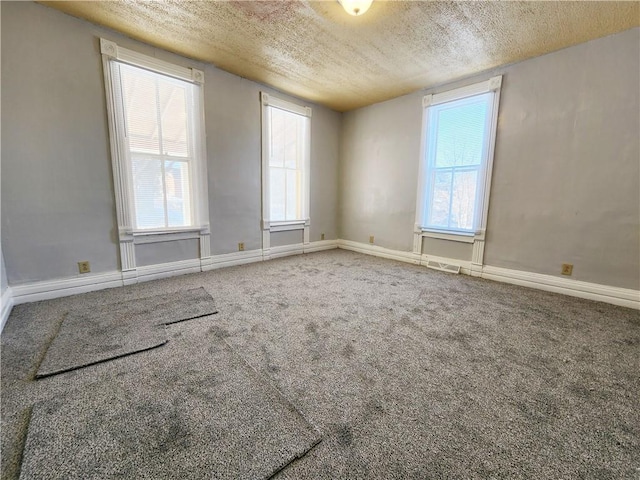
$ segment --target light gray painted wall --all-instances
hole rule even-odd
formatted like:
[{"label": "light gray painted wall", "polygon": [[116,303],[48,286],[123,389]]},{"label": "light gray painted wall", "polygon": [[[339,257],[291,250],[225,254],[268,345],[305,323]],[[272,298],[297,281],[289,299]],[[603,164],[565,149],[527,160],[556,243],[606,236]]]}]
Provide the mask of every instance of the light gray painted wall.
[{"label": "light gray painted wall", "polygon": [[[244,242],[247,250],[261,248],[260,103],[258,93],[262,90],[299,103],[308,104],[215,68],[159,50],[83,21],[31,2],[1,2],[2,16],[2,240],[9,284],[77,276],[78,260],[90,260],[93,273],[113,271],[119,268],[115,210],[103,75],[98,38],[102,36],[129,48],[185,66],[194,66],[205,71],[205,108],[212,254],[236,252],[238,242]],[[311,240],[318,240],[322,231],[329,240],[337,236],[337,182],[339,147],[342,115],[320,106],[309,105],[313,108],[311,170]],[[137,248],[139,264],[162,263],[189,255],[196,259],[198,252],[178,244],[170,253],[171,246],[155,244]]]},{"label": "light gray painted wall", "polygon": [[[206,65],[205,70],[205,111],[209,160],[209,202],[212,230],[212,254],[236,252],[238,242],[244,242],[246,251],[262,248],[262,234],[259,228],[261,216],[261,107],[259,99],[260,90],[304,106],[310,104],[264,86]],[[321,233],[325,233],[325,239],[337,239],[337,194],[339,146],[343,115],[320,106],[312,105],[311,132],[310,241],[320,240]]]},{"label": "light gray painted wall", "polygon": [[157,264],[159,258],[164,263],[195,259],[199,258],[199,239],[185,239],[187,240],[172,241],[149,244],[141,244],[136,246],[136,262],[137,266],[147,266]]},{"label": "light gray painted wall", "polygon": [[9,284],[30,281],[73,276],[77,274],[77,261],[90,260],[93,272],[118,270],[117,250],[115,239],[115,209],[106,121],[104,88],[100,77],[101,59],[96,53],[96,43],[85,28],[77,28],[80,22],[54,13],[48,8],[29,3],[1,2],[2,40],[2,181],[1,191],[2,242]]},{"label": "light gray painted wall", "polygon": [[418,96],[410,95],[346,113],[343,118],[342,153],[340,175],[340,238],[369,244],[369,236],[374,235],[376,245],[403,251],[411,251],[413,243],[413,225],[415,221],[416,183],[418,172],[418,158],[420,147],[421,103]]},{"label": "light gray painted wall", "polygon": [[422,253],[431,255],[468,261],[472,261],[473,244],[425,237],[422,244]]},{"label": "light gray painted wall", "polygon": [[284,246],[284,245],[299,244],[303,243],[303,230],[294,230],[292,231],[275,232],[271,233],[270,243],[271,247]]},{"label": "light gray painted wall", "polygon": [[543,273],[558,274],[562,262],[574,263],[574,278],[581,280],[615,286],[640,289],[640,281],[640,28],[594,41],[515,65],[507,70],[502,97],[485,255],[486,264]]},{"label": "light gray painted wall", "polygon": [[[500,73],[504,74],[499,116],[485,255],[485,264],[558,276],[562,262],[574,263],[574,279],[627,288],[640,289],[640,149],[639,142],[640,28],[630,30],[496,70],[453,84],[413,94],[344,114],[339,215],[341,238],[367,243],[369,234],[376,234],[376,244],[393,249],[411,251],[421,131],[421,97],[426,93],[435,93],[483,80]],[[439,241],[437,255],[459,258],[467,255]]]},{"label": "light gray painted wall", "polygon": [[6,273],[4,258],[4,256],[1,249],[0,250],[0,296],[4,293],[8,286],[8,283]]}]

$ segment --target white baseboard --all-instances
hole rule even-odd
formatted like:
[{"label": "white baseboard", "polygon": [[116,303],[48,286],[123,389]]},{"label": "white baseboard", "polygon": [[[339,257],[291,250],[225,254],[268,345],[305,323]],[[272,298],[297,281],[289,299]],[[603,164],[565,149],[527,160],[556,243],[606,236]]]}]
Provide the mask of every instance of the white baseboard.
[{"label": "white baseboard", "polygon": [[294,244],[281,246],[270,247],[268,255],[264,256],[269,259],[273,259],[278,258],[295,255],[304,254],[304,246],[303,242],[298,244]]},{"label": "white baseboard", "polygon": [[263,256],[261,248],[256,250],[242,251],[216,255],[212,255],[210,262],[202,267],[202,270],[205,271],[233,266],[241,265],[251,263],[263,261]]},{"label": "white baseboard", "polygon": [[309,243],[303,245],[304,253],[311,253],[321,251],[334,249],[338,248],[338,240],[324,240]]},{"label": "white baseboard", "polygon": [[7,321],[12,309],[14,304],[13,300],[12,291],[11,287],[7,287],[3,293],[0,300],[1,309],[0,314],[0,333],[1,333]]},{"label": "white baseboard", "polygon": [[347,240],[337,240],[338,248],[339,248],[380,257],[415,264],[420,264],[420,257],[410,252],[397,251],[374,245],[361,243]]},{"label": "white baseboard", "polygon": [[577,297],[604,302],[640,310],[640,291],[609,286],[548,275],[502,268],[485,265],[482,271],[482,278],[504,282]]},{"label": "white baseboard", "polygon": [[[91,275],[84,275],[72,278],[37,282],[9,287],[2,296],[2,309],[0,313],[0,332],[6,321],[13,306],[23,303],[50,299],[167,277],[263,261],[266,259],[339,248],[413,264],[424,265],[430,260],[461,267],[461,274],[471,274],[471,262],[453,259],[393,250],[378,246],[345,240],[327,240],[306,244],[297,244],[270,248],[267,257],[261,249],[217,255],[204,260],[197,259],[142,267],[130,272],[114,272]],[[603,285],[547,275],[495,267],[484,265],[479,273],[482,278],[514,284],[622,306],[640,310],[640,291]]]},{"label": "white baseboard", "polygon": [[193,259],[191,260],[179,261],[153,265],[147,266],[137,267],[137,281],[142,282],[192,273],[197,273],[202,270],[200,259]]},{"label": "white baseboard", "polygon": [[[5,308],[5,305],[15,305],[24,303],[51,299],[98,290],[180,275],[244,264],[263,261],[264,257],[262,249],[215,255],[205,259],[194,259],[139,267],[130,271],[80,275],[72,278],[33,282],[8,287],[3,297],[1,322],[5,322],[11,307]],[[297,244],[271,248],[269,254],[273,258],[337,248],[337,241],[333,240],[313,242],[307,245]],[[9,299],[5,303],[5,295]]]},{"label": "white baseboard", "polygon": [[410,263],[425,265],[429,260],[461,267],[460,272],[464,274],[478,276],[486,279],[519,285],[542,290],[613,304],[636,309],[640,309],[640,291],[609,286],[548,275],[502,268],[486,265],[472,269],[471,261],[466,261],[422,254],[418,256],[410,252],[397,251],[352,241],[338,240],[338,247],[366,254],[403,261]]},{"label": "white baseboard", "polygon": [[48,281],[33,282],[21,285],[15,285],[11,287],[12,291],[14,305],[31,302],[50,299],[114,287],[123,286],[123,281],[122,272],[112,272],[100,274],[86,274],[78,277]]}]

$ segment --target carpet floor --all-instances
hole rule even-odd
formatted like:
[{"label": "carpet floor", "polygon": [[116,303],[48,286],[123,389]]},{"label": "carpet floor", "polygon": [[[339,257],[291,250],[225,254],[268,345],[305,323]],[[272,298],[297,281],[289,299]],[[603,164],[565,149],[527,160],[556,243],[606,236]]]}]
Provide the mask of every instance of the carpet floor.
[{"label": "carpet floor", "polygon": [[143,370],[137,375],[125,375],[80,388],[66,395],[37,403],[32,410],[21,465],[20,479],[57,478],[61,479],[98,480],[111,478],[134,479],[198,478],[208,479],[248,480],[269,478],[295,459],[302,456],[321,440],[320,435],[273,386],[268,383],[223,341],[210,332],[208,342],[197,342],[202,333],[197,329],[186,329],[173,335],[171,341],[185,350],[181,357],[163,356],[160,349],[153,355],[158,363],[168,360],[171,367],[147,376]]},{"label": "carpet floor", "polygon": [[[208,355],[194,355],[225,343],[267,383],[277,389],[297,413],[317,429],[323,441],[275,475],[277,479],[573,478],[638,480],[640,469],[640,311],[418,267],[346,251],[336,250],[189,275],[59,299],[15,306],[2,334],[2,479],[18,478],[31,414],[44,403],[84,391],[100,411],[109,412],[109,387],[116,391],[144,376],[144,393],[169,404],[176,392],[170,378],[184,379],[179,388],[202,389],[219,372]],[[40,380],[32,379],[64,315],[70,310],[93,307],[203,286],[214,298],[219,314],[168,326],[169,341],[164,347]],[[229,450],[228,462],[252,462]],[[182,465],[174,465],[175,478],[185,478]],[[172,464],[166,463],[164,473],[171,476]],[[187,422],[195,421],[184,408]],[[273,431],[274,441],[283,434]]]},{"label": "carpet floor", "polygon": [[36,379],[68,371],[155,348],[163,345],[167,342],[166,325],[217,313],[212,297],[202,288],[170,293],[145,298],[71,311],[66,314],[54,339],[48,348],[45,356],[37,371]]}]

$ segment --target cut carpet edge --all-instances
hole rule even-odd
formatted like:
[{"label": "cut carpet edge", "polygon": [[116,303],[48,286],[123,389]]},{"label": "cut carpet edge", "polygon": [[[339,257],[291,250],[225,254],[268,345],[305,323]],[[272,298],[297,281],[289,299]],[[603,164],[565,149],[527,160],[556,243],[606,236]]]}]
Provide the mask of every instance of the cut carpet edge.
[{"label": "cut carpet edge", "polygon": [[323,437],[318,435],[318,438],[313,441],[310,446],[292,458],[288,461],[284,462],[282,466],[278,467],[275,471],[265,478],[265,480],[271,480],[275,478],[278,474],[282,472],[291,465],[298,460],[302,459],[304,457],[323,441]]},{"label": "cut carpet edge", "polygon": [[[272,382],[268,375],[263,374],[252,365],[233,348],[226,340],[215,334],[223,348],[227,351],[231,358],[235,357],[236,366],[245,371],[246,378],[250,379],[262,388],[267,398],[271,398],[280,404],[282,411],[296,419],[299,425],[305,433],[306,439],[299,442],[297,447],[290,450],[286,456],[282,456],[279,462],[272,464],[271,469],[264,470],[260,475],[253,477],[257,479],[271,480],[297,461],[303,458],[324,440],[323,436],[317,427],[305,417],[292,401],[287,398]],[[25,429],[25,433],[20,451],[20,463],[18,472],[19,478],[23,478],[24,457],[31,426],[30,420]],[[30,414],[37,404],[41,406],[46,404],[53,399],[48,399],[36,403],[29,407]]]},{"label": "cut carpet edge", "polygon": [[267,375],[262,373],[245,358],[223,337],[216,334],[216,336],[228,350],[240,360],[245,366],[250,374],[259,382],[266,386],[266,388],[272,389],[281,400],[288,408],[290,412],[294,413],[299,419],[303,421],[314,434],[315,437],[307,448],[298,453],[278,467],[269,475],[264,480],[271,480],[295,462],[304,457],[323,441],[324,436],[318,427],[308,419],[296,405],[271,381]]},{"label": "cut carpet edge", "polygon": [[64,373],[66,373],[84,368],[118,359],[124,358],[133,355],[151,350],[163,346],[168,343],[168,339],[154,345],[133,351],[132,351],[111,357],[71,367],[65,369],[42,373],[36,373],[35,378],[37,380],[45,378]]},{"label": "cut carpet edge", "polygon": [[191,317],[177,320],[173,321],[170,321],[158,324],[158,325],[162,325],[166,326],[173,325],[180,323],[205,317],[217,314],[220,312],[216,310],[210,313],[201,314]]},{"label": "cut carpet edge", "polygon": [[68,316],[69,312],[65,312],[61,317],[59,321],[54,325],[54,330],[45,341],[44,348],[39,355],[35,363],[35,367],[31,371],[26,381],[33,381],[37,379],[37,375],[39,370],[47,355],[49,349],[55,340],[61,328],[63,323],[67,316]]},{"label": "cut carpet edge", "polygon": [[[169,325],[213,315],[219,312],[214,303],[212,296],[204,287],[200,286],[195,288],[181,290],[167,294],[145,296],[121,302],[111,302],[100,305],[99,309],[108,309],[115,308],[116,313],[124,308],[133,308],[129,305],[141,306],[129,313],[135,316],[147,317],[143,324],[161,328],[165,328]],[[164,345],[168,340],[165,336],[140,342],[142,345],[127,345],[126,340],[122,348],[110,355],[101,356],[97,354],[92,358],[87,358],[84,353],[78,354],[80,358],[74,357],[76,361],[60,360],[51,360],[52,348],[58,343],[65,325],[72,317],[76,322],[79,317],[94,317],[96,312],[90,308],[85,308],[66,312],[52,334],[30,379],[35,380],[87,367],[133,354],[143,352]],[[156,318],[149,317],[149,313],[154,313],[156,308],[160,310],[155,313]],[[155,303],[155,299],[160,297],[164,302]],[[66,345],[63,339],[62,346]]]},{"label": "cut carpet edge", "polygon": [[[241,355],[236,350],[226,339],[216,334],[216,337],[221,340],[225,346],[233,355],[237,356],[248,369],[254,377],[264,385],[273,390],[282,400],[284,404],[288,406],[289,410],[296,414],[303,422],[307,424],[312,431],[321,439],[323,438],[323,434],[317,426],[309,420],[306,417],[296,405],[272,382],[266,374],[261,374],[259,370],[256,368]],[[317,441],[309,450],[317,445],[321,441]]]},{"label": "cut carpet edge", "polygon": [[19,424],[20,422],[19,430],[14,438],[16,449],[9,461],[3,456],[3,469],[5,466],[5,460],[7,463],[7,471],[3,471],[2,478],[8,480],[18,480],[21,474],[24,452],[29,428],[33,411],[33,405],[30,405],[22,411],[19,416],[20,417]]}]

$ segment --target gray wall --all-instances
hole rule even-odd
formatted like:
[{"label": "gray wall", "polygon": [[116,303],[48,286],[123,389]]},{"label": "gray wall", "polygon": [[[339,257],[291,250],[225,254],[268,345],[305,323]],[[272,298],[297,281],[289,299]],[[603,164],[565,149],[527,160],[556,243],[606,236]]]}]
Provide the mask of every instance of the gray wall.
[{"label": "gray wall", "polygon": [[[212,255],[237,251],[237,242],[244,242],[247,250],[261,248],[260,104],[259,92],[263,90],[290,100],[295,100],[274,90],[206,65],[159,50],[43,6],[29,2],[1,2],[2,26],[2,240],[9,284],[77,276],[78,260],[90,260],[93,273],[119,270],[114,197],[103,76],[98,37],[105,37],[126,47],[182,65],[196,67],[205,70],[205,109]],[[328,240],[337,238],[337,174],[342,114],[311,104],[313,108],[311,166],[311,241],[318,240],[323,232]],[[198,257],[193,241],[136,246],[139,265],[147,265]]]},{"label": "gray wall", "polygon": [[[412,245],[421,127],[421,97],[485,79],[500,73],[504,74],[499,116],[485,255],[485,263],[489,265],[559,276],[560,263],[574,263],[573,279],[633,289],[640,289],[640,151],[639,142],[640,28],[627,31],[489,72],[471,79],[402,97],[345,114],[341,163],[340,238],[367,243],[369,235],[374,234],[378,245],[410,252]],[[466,248],[431,241],[435,252],[425,245],[426,253],[468,260]]]},{"label": "gray wall", "polygon": [[412,249],[417,187],[418,161],[420,147],[421,109],[421,96],[414,94],[360,109],[344,114],[340,174],[340,238],[368,244],[370,235],[374,236],[376,245],[407,252]]},{"label": "gray wall", "polygon": [[0,296],[4,293],[8,286],[8,284],[5,267],[4,260],[4,256],[1,249],[0,250]]}]

